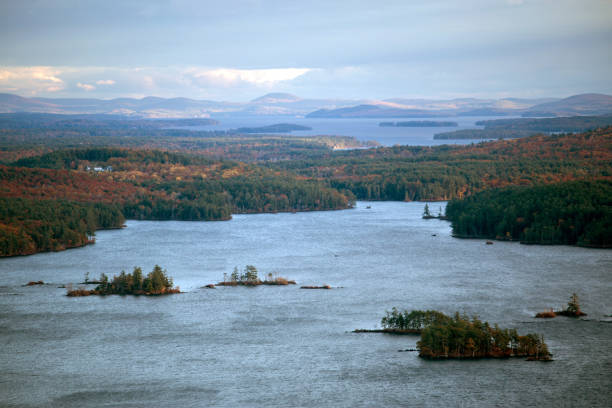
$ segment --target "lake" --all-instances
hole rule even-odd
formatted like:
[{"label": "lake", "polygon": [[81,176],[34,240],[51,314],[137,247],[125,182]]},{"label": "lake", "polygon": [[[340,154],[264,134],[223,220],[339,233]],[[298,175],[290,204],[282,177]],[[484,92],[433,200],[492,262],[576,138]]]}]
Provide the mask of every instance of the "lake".
[{"label": "lake", "polygon": [[[236,129],[242,127],[258,127],[281,123],[291,123],[310,127],[313,129],[306,131],[294,131],[289,134],[296,136],[328,135],[343,136],[352,136],[361,141],[378,141],[382,146],[403,145],[429,146],[447,144],[465,144],[476,143],[481,140],[460,139],[456,140],[434,140],[433,136],[438,133],[467,129],[484,128],[475,125],[476,121],[513,118],[517,116],[490,116],[482,117],[460,116],[433,118],[429,117],[419,118],[313,118],[278,116],[254,116],[252,117],[225,117],[219,118],[220,124],[211,126],[201,126],[181,127],[186,129],[201,130],[223,130]],[[420,121],[424,120],[431,121],[453,121],[459,125],[455,127],[380,127],[379,122]]]},{"label": "lake", "polygon": [[[0,407],[206,407],[252,407],[468,406],[609,407],[612,400],[612,324],[607,316],[612,313],[612,251],[562,246],[528,246],[503,241],[488,245],[482,240],[452,239],[448,221],[421,219],[424,203],[358,202],[356,208],[344,211],[240,215],[227,222],[128,221],[126,229],[98,232],[96,245],[55,253],[0,259]],[[382,315],[394,306],[410,309],[436,309],[447,313],[464,312],[504,327],[543,334],[555,361],[546,363],[522,360],[426,361],[413,352],[397,351],[415,347],[418,337],[350,333],[355,328],[379,328]],[[156,263],[164,267],[185,293],[163,297],[100,297],[68,298],[60,285],[82,281],[86,271],[93,277],[141,266],[148,273]],[[296,286],[225,287],[202,289],[203,285],[219,281],[236,266],[242,269],[246,264],[256,265],[261,276],[271,272],[298,281]],[[586,318],[533,319],[535,312],[565,306],[573,291],[579,295]],[[300,290],[299,285],[333,285],[333,290]],[[31,280],[44,280],[44,286],[23,287]],[[438,203],[429,206],[437,213]]]}]

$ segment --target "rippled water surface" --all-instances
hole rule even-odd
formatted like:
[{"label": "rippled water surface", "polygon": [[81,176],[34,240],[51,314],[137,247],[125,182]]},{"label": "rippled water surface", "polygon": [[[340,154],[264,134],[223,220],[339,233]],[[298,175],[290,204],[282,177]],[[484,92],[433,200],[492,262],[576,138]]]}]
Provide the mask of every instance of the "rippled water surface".
[{"label": "rippled water surface", "polygon": [[[249,406],[344,407],[369,406],[568,406],[609,407],[612,400],[612,325],[605,316],[612,314],[612,251],[556,246],[530,246],[499,242],[488,246],[481,240],[452,239],[448,222],[420,219],[423,203],[360,202],[354,210],[289,214],[238,215],[230,222],[128,222],[125,230],[98,232],[96,245],[62,252],[0,260],[0,406],[47,407]],[[415,347],[417,337],[349,333],[354,328],[376,328],[385,310],[394,307],[477,313],[482,319],[524,332],[542,332],[556,361],[550,363],[528,362],[522,360],[424,361],[413,352],[397,351]],[[149,271],[156,263],[164,266],[185,293],[166,297],[105,297],[67,298],[60,285],[82,281],[85,272],[114,274],[138,265]],[[298,286],[201,289],[203,285],[221,280],[224,273],[247,264],[256,265],[262,275],[272,271],[298,281]],[[573,291],[579,293],[587,320],[562,318],[542,321],[531,318],[537,311],[565,304]],[[334,285],[334,290],[300,290],[299,285]],[[49,284],[27,288],[21,285],[32,280],[43,280]]]}]

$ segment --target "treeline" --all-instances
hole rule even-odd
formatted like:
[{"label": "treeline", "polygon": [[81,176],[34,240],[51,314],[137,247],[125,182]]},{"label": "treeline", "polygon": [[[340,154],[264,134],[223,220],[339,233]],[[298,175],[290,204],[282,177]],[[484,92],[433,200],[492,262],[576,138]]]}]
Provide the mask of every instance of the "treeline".
[{"label": "treeline", "polygon": [[527,118],[507,119],[485,120],[476,122],[476,125],[483,126],[487,129],[509,129],[526,130],[540,132],[553,132],[557,133],[566,132],[582,132],[593,129],[612,126],[612,115],[604,115],[602,116],[580,116],[566,117],[544,118]]},{"label": "treeline", "polygon": [[[103,191],[115,192],[115,202],[121,205],[126,217],[135,219],[222,220],[230,219],[232,213],[244,213],[340,209],[350,207],[354,198],[350,192],[344,194],[315,180],[303,180],[286,171],[280,172],[232,161],[217,161],[197,156],[153,150],[140,150],[95,148],[91,149],[68,149],[19,160],[12,165],[31,168],[72,169],[82,170],[93,165],[112,167],[112,171],[99,174],[84,171],[62,174],[62,184],[69,189],[77,184],[71,178],[84,179],[95,186],[104,183]],[[5,185],[9,185],[13,178],[22,178],[28,173],[11,166],[1,173]],[[87,189],[79,188],[79,201],[98,201],[102,199],[97,188]],[[46,171],[33,169],[30,174],[36,178]],[[22,181],[13,189],[23,189],[24,185],[33,184]],[[114,186],[132,185],[116,193]],[[58,189],[49,178],[44,178],[51,184],[50,188]],[[31,189],[23,194],[36,194],[37,190]]]},{"label": "treeline", "polygon": [[82,246],[92,242],[96,229],[120,228],[124,222],[124,218],[118,207],[101,203],[85,204],[56,200],[33,200],[17,198],[0,198],[0,256],[26,255],[41,252],[62,250],[68,248]]},{"label": "treeline", "polygon": [[490,140],[510,138],[518,138],[530,136],[541,132],[537,131],[518,129],[494,128],[490,129],[487,128],[483,129],[464,129],[448,132],[442,132],[434,135],[433,140],[460,140],[464,139],[485,140]]},{"label": "treeline", "polygon": [[17,167],[58,169],[82,169],[87,165],[101,164],[102,163],[109,165],[119,165],[118,170],[121,170],[121,164],[131,162],[142,164],[156,163],[165,164],[198,165],[208,165],[213,162],[211,159],[190,155],[157,150],[135,150],[116,148],[84,148],[79,149],[69,149],[56,151],[38,156],[25,158],[15,161],[11,165]]},{"label": "treeline", "polygon": [[113,130],[132,129],[157,129],[173,127],[196,126],[201,126],[214,125],[219,123],[216,119],[204,118],[149,119],[142,119],[125,116],[108,114],[59,114],[37,113],[27,113],[4,113],[0,114],[0,128],[7,129],[37,129],[60,130],[83,129],[109,129]]},{"label": "treeline", "polygon": [[475,125],[484,126],[484,129],[467,129],[441,133],[434,135],[434,139],[439,140],[468,139],[487,139],[514,138],[525,137],[540,133],[583,132],[594,129],[612,126],[612,115],[606,115],[602,116],[582,116],[566,117],[529,119],[525,118],[489,120],[479,121]]},{"label": "treeline", "polygon": [[451,221],[454,235],[461,237],[478,237],[499,239],[516,240],[526,243],[543,244],[560,244],[607,248],[612,248],[612,181],[608,180],[580,181],[549,185],[511,187],[483,191],[461,200],[451,200],[446,207],[446,215]]},{"label": "treeline", "polygon": [[313,181],[292,179],[294,178],[245,176],[224,180],[213,180],[181,182],[165,182],[151,187],[157,192],[163,191],[164,196],[153,198],[147,197],[135,202],[128,202],[123,206],[125,217],[133,219],[163,220],[167,219],[182,220],[226,220],[231,218],[231,214],[242,213],[263,213],[309,211],[343,209],[348,208],[354,204],[354,199],[350,192],[344,194]]}]

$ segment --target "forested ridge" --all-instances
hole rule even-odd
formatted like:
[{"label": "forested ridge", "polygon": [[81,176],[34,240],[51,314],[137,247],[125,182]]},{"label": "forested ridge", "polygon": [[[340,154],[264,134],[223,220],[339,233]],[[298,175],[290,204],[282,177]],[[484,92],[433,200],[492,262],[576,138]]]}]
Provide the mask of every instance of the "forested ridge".
[{"label": "forested ridge", "polygon": [[49,190],[61,191],[63,196],[79,201],[93,202],[109,200],[121,204],[128,218],[147,219],[214,220],[227,219],[234,213],[314,210],[347,208],[351,203],[351,198],[314,180],[299,178],[288,172],[268,169],[233,161],[220,161],[198,156],[151,150],[109,149],[98,148],[94,149],[72,149],[19,160],[11,166],[0,166],[0,175],[6,195],[25,196],[39,198]]},{"label": "forested ridge", "polygon": [[327,182],[333,188],[350,190],[359,200],[398,200],[402,201],[447,200],[464,197],[485,189],[514,185],[543,184],[574,180],[612,178],[612,127],[580,134],[542,135],[521,139],[496,141],[465,146],[437,146],[433,147],[401,146],[342,152],[337,152],[320,158],[289,161],[270,164],[275,168],[289,169],[303,176]]}]

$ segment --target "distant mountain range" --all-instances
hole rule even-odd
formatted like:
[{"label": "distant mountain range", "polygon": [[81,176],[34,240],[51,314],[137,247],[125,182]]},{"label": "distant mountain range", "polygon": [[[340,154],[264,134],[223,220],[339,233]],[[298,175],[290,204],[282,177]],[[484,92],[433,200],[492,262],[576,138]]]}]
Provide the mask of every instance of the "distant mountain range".
[{"label": "distant mountain range", "polygon": [[393,99],[382,102],[391,102],[387,104],[365,104],[334,109],[321,109],[308,114],[307,117],[316,118],[394,118],[460,116],[492,116],[519,115],[528,117],[539,116],[551,116],[602,115],[612,113],[612,96],[601,94],[582,94],[563,99],[520,99],[512,98],[496,100],[470,99],[458,99],[446,101],[413,100]]},{"label": "distant mountain range", "polygon": [[539,116],[599,115],[612,112],[612,96],[600,94],[582,94],[563,99],[546,98],[542,99],[520,99],[516,98],[494,99],[477,99],[469,98],[446,100],[408,99],[396,98],[381,100],[304,99],[287,93],[271,93],[247,102],[230,102],[176,98],[145,97],[141,99],[129,98],[118,98],[109,100],[95,99],[79,99],[27,98],[11,94],[0,94],[0,113],[30,112],[62,114],[105,114],[127,116],[142,118],[220,118],[232,116],[304,116],[314,118],[400,118],[421,117],[510,115]]},{"label": "distant mountain range", "polygon": [[608,95],[591,93],[572,96],[558,101],[553,101],[536,105],[528,109],[523,116],[591,116],[602,115],[612,113],[612,96]]}]

